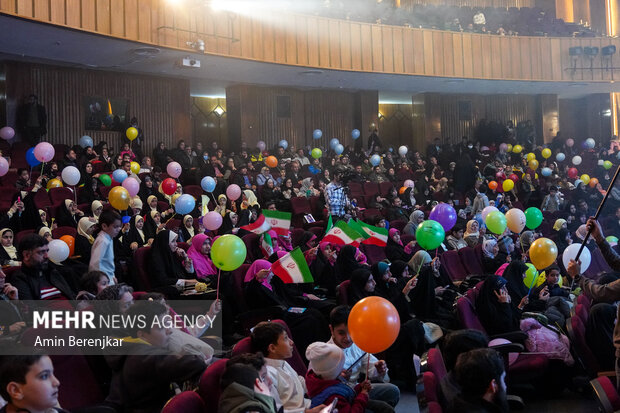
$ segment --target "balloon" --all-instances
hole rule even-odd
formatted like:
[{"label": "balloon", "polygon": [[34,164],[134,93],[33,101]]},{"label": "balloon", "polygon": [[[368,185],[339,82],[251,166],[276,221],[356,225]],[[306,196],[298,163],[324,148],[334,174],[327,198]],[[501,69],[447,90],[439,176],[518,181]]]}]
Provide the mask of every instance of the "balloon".
[{"label": "balloon", "polygon": [[524,148],[520,145],[515,145],[512,149],[513,153],[521,153],[523,149]]},{"label": "balloon", "polygon": [[499,211],[496,207],[492,206],[487,206],[482,210],[481,215],[483,221],[486,221],[486,218],[489,213],[493,211]]},{"label": "balloon", "polygon": [[584,182],[579,179],[578,179],[574,182],[574,186],[577,187],[580,185],[578,184],[584,184],[582,183]]},{"label": "balloon", "polygon": [[313,132],[313,139],[317,140],[321,138],[322,136],[322,131],[319,129],[315,129]]},{"label": "balloon", "polygon": [[511,179],[507,179],[502,183],[502,187],[505,193],[506,192],[511,191],[514,187],[514,183]]},{"label": "balloon", "polygon": [[408,179],[404,181],[403,186],[408,187],[414,188],[415,185],[413,181],[409,179]]},{"label": "balloon", "polygon": [[513,145],[511,144],[507,144],[507,149],[506,147],[507,152],[511,152],[513,149]]},{"label": "balloon", "polygon": [[407,147],[403,145],[404,146],[400,146],[398,150],[399,155],[402,157],[406,156],[407,152],[408,154],[408,149]]},{"label": "balloon", "polygon": [[13,128],[7,126],[0,128],[0,138],[4,139],[5,140],[9,140],[13,138],[15,134],[15,132]]},{"label": "balloon", "polygon": [[556,244],[551,240],[547,238],[537,238],[531,245],[529,249],[529,256],[532,263],[538,270],[545,269],[555,262],[558,252]]},{"label": "balloon", "polygon": [[241,190],[239,186],[235,184],[232,184],[228,186],[226,190],[226,194],[227,198],[233,201],[237,200],[241,195]]},{"label": "balloon", "polygon": [[373,167],[375,167],[379,165],[381,161],[381,157],[379,155],[375,154],[370,158],[370,162]]},{"label": "balloon", "polygon": [[311,152],[311,156],[315,159],[317,159],[321,158],[322,154],[322,150],[318,148],[313,148]]},{"label": "balloon", "polygon": [[335,146],[334,151],[337,155],[341,155],[344,151],[344,147],[343,145],[339,143],[339,144]]},{"label": "balloon", "polygon": [[161,184],[161,188],[164,193],[165,194],[170,196],[176,192],[177,188],[177,183],[174,179],[170,178],[166,178]]},{"label": "balloon", "polygon": [[539,274],[534,265],[530,263],[525,263],[528,268],[526,271],[526,277],[523,279],[524,285],[528,288],[537,286],[535,285],[538,280]]},{"label": "balloon", "polygon": [[138,193],[140,188],[140,184],[139,183],[136,179],[132,177],[129,177],[122,182],[122,187],[124,187],[129,193],[130,197],[135,197]]},{"label": "balloon", "polygon": [[526,219],[525,215],[523,211],[517,208],[513,208],[505,213],[507,225],[510,230],[515,233],[520,233],[524,228],[526,224]]},{"label": "balloon", "polygon": [[50,143],[46,142],[41,142],[35,146],[34,152],[35,158],[41,162],[48,162],[52,160],[55,154],[55,149]]},{"label": "balloon", "polygon": [[496,190],[498,186],[498,183],[495,181],[490,181],[488,185],[489,189],[494,190]]},{"label": "balloon", "polygon": [[177,178],[181,175],[182,171],[182,166],[178,163],[173,161],[173,162],[168,163],[166,170],[168,175],[173,178]]},{"label": "balloon", "polygon": [[266,146],[265,142],[261,140],[259,141],[258,141],[256,146],[261,152],[265,150]]},{"label": "balloon", "polygon": [[599,182],[597,178],[591,178],[589,182],[589,186],[593,188],[596,187]]},{"label": "balloon", "polygon": [[70,249],[68,245],[63,241],[59,239],[51,240],[48,245],[49,249],[48,253],[48,257],[53,263],[59,264],[64,261],[68,258],[70,253]]},{"label": "balloon", "polygon": [[181,194],[176,200],[174,204],[176,212],[181,215],[185,215],[190,213],[194,210],[195,206],[195,200],[193,196],[189,194]]},{"label": "balloon", "polygon": [[110,176],[106,174],[102,174],[99,176],[99,180],[105,185],[103,186],[110,186],[112,182],[112,180]]},{"label": "balloon", "polygon": [[585,144],[587,148],[592,149],[595,147],[596,143],[594,139],[592,138],[588,138],[587,140],[586,138]]},{"label": "balloon", "polygon": [[536,158],[535,154],[531,152],[526,155],[526,158],[528,162],[532,160],[535,160]]},{"label": "balloon", "polygon": [[619,151],[616,157],[618,158],[616,159],[620,159],[620,153]]},{"label": "balloon", "polygon": [[541,174],[546,177],[551,176],[552,172],[552,170],[551,169],[547,167],[543,167],[541,170]]},{"label": "balloon", "polygon": [[279,147],[281,147],[285,149],[285,151],[288,147],[288,142],[284,139],[279,142]]},{"label": "balloon", "polygon": [[79,143],[82,148],[91,147],[93,146],[93,141],[91,137],[87,135],[85,135],[81,137]]},{"label": "balloon", "polygon": [[360,131],[357,129],[353,129],[353,130],[351,134],[353,139],[355,140],[359,138],[360,136]]},{"label": "balloon", "polygon": [[[606,240],[612,247],[618,244],[618,238],[614,236],[608,236],[607,235]],[[583,260],[582,261],[583,263]]]},{"label": "balloon", "polygon": [[9,169],[9,165],[7,160],[3,157],[0,157],[0,176],[2,176],[6,175]]},{"label": "balloon", "polygon": [[572,167],[570,168],[569,168],[567,172],[567,176],[572,179],[573,179],[577,178],[578,174],[578,170],[576,168]]},{"label": "balloon", "polygon": [[514,182],[517,182],[519,178],[518,177],[516,174],[512,173],[513,174],[510,174],[508,178]]},{"label": "balloon", "polygon": [[64,235],[59,239],[66,243],[69,249],[69,256],[71,256],[75,255],[75,239],[73,236],[69,235]]},{"label": "balloon", "polygon": [[604,160],[600,159],[599,159],[597,163],[598,166],[604,166]]},{"label": "balloon", "polygon": [[138,134],[138,130],[134,127],[131,127],[126,130],[126,137],[131,141],[132,141],[137,138]]},{"label": "balloon", "polygon": [[530,229],[534,229],[541,225],[543,218],[542,212],[538,208],[534,207],[530,207],[525,210],[526,226]]},{"label": "balloon", "polygon": [[[574,243],[566,247],[562,254],[562,262],[566,269],[572,258],[574,260],[581,246],[581,243]],[[583,274],[589,267],[591,263],[591,254],[588,248],[584,248],[581,253],[579,259],[581,262],[581,273]]]},{"label": "balloon", "polygon": [[487,146],[483,146],[480,148],[481,152],[484,152],[489,151],[489,147]]},{"label": "balloon", "polygon": [[606,161],[603,162],[603,165],[604,169],[609,170],[613,165],[611,161],[606,160]]},{"label": "balloon", "polygon": [[79,170],[75,167],[73,166],[66,166],[62,171],[61,175],[62,179],[67,185],[72,186],[76,185],[79,183],[81,175]]},{"label": "balloon", "polygon": [[268,167],[273,168],[277,167],[278,163],[278,161],[276,157],[274,156],[269,156],[265,159],[265,163]]},{"label": "balloon", "polygon": [[587,185],[590,181],[590,179],[589,175],[586,174],[582,174],[580,178],[580,179],[583,183]]},{"label": "balloon", "polygon": [[505,143],[502,143],[499,145],[499,149],[502,151],[507,151],[508,147],[509,146]]},{"label": "balloon", "polygon": [[204,225],[206,229],[213,231],[219,229],[222,224],[223,220],[221,214],[217,212],[213,211],[209,211],[203,218],[203,225]]},{"label": "balloon", "polygon": [[330,148],[333,150],[336,148],[334,147],[340,143],[338,139],[336,138],[332,138],[330,141]]},{"label": "balloon", "polygon": [[116,182],[121,183],[125,180],[128,176],[126,171],[122,169],[117,169],[113,171],[112,176],[112,177]]},{"label": "balloon", "polygon": [[129,203],[131,198],[128,191],[124,187],[120,186],[116,186],[111,189],[108,195],[108,199],[112,207],[120,211],[124,211],[129,207]]},{"label": "balloon", "polygon": [[541,153],[542,157],[545,159],[547,159],[551,157],[552,153],[550,149],[548,148],[544,148]]},{"label": "balloon", "polygon": [[529,161],[528,165],[531,170],[536,170],[538,168],[539,164],[539,162],[535,159]]},{"label": "balloon", "polygon": [[566,146],[571,147],[574,145],[574,140],[571,138],[570,138],[566,140]]},{"label": "balloon", "polygon": [[445,236],[445,232],[442,226],[438,221],[430,220],[426,220],[419,224],[416,230],[416,239],[419,245],[424,249],[430,250],[435,249],[439,247],[443,241]]},{"label": "balloon", "polygon": [[52,178],[54,179],[49,180],[46,187],[48,190],[52,188],[56,188],[63,187],[62,181],[61,180],[57,178]]},{"label": "balloon", "polygon": [[399,194],[401,195],[405,193],[404,192],[408,189],[407,188],[406,186],[402,186],[399,190]]},{"label": "balloon", "polygon": [[216,267],[224,271],[233,271],[242,265],[246,258],[247,251],[244,242],[237,236],[230,234],[226,234],[216,239],[213,243],[210,254],[213,262]]},{"label": "balloon", "polygon": [[35,156],[34,155],[34,147],[30,148],[29,148],[26,153],[26,160],[29,166],[33,167],[39,165],[41,162],[37,160]]},{"label": "balloon", "polygon": [[559,162],[561,162],[565,160],[565,154],[563,153],[560,153],[556,154],[556,160]]},{"label": "balloon", "polygon": [[487,216],[485,222],[488,229],[492,232],[496,234],[502,234],[505,230],[507,226],[507,222],[505,216],[499,211],[491,211]]},{"label": "balloon", "polygon": [[369,296],[356,303],[351,310],[347,324],[352,340],[361,350],[370,354],[385,351],[394,343],[398,336],[400,329],[400,320],[398,312],[392,303],[382,297],[374,296]]},{"label": "balloon", "polygon": [[572,158],[572,163],[576,166],[580,165],[582,163],[582,159],[581,157],[577,155]]},{"label": "balloon", "polygon": [[429,215],[429,219],[439,222],[443,228],[446,233],[456,224],[457,218],[457,214],[453,207],[446,203],[439,203],[432,209]]},{"label": "balloon", "polygon": [[139,163],[134,161],[133,160],[130,164],[130,169],[133,174],[138,175],[140,171],[141,167]]},{"label": "balloon", "polygon": [[216,186],[216,182],[215,182],[214,178],[207,176],[201,179],[201,186],[204,191],[209,192],[213,192]]}]

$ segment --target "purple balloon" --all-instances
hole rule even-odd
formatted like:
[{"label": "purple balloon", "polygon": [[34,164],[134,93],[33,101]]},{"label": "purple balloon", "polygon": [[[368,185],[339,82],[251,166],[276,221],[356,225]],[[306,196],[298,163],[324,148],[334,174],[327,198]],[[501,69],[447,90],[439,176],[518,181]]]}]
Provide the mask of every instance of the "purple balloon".
[{"label": "purple balloon", "polygon": [[457,216],[456,212],[453,207],[446,203],[440,203],[434,207],[429,215],[429,219],[439,222],[442,226],[445,232],[448,232],[455,225],[457,220]]},{"label": "purple balloon", "polygon": [[136,179],[132,177],[127,177],[129,178],[124,179],[122,183],[122,186],[128,191],[130,196],[134,197],[138,194],[140,185]]},{"label": "purple balloon", "polygon": [[55,154],[54,147],[50,143],[46,142],[41,142],[35,146],[34,151],[34,155],[37,160],[41,162],[48,162],[52,160]]},{"label": "purple balloon", "polygon": [[4,139],[5,140],[9,140],[13,138],[15,134],[15,132],[13,128],[7,126],[0,128],[0,138]]},{"label": "purple balloon", "polygon": [[219,229],[223,222],[222,218],[220,214],[214,211],[209,211],[203,218],[203,225],[207,229],[213,231]]}]

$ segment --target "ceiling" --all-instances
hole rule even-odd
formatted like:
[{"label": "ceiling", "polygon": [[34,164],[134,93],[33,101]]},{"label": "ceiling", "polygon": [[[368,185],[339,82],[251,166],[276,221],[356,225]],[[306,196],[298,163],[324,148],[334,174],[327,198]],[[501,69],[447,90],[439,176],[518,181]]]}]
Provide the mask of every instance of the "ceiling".
[{"label": "ceiling", "polygon": [[[225,88],[230,84],[245,83],[268,86],[278,85],[305,88],[324,88],[350,90],[379,90],[380,103],[411,103],[412,94],[425,92],[495,94],[557,94],[562,98],[575,98],[594,93],[620,92],[620,82],[541,82],[517,81],[478,80],[326,70],[257,62],[240,59],[207,55],[200,53],[191,54],[173,49],[157,48],[142,44],[31,21],[0,14],[0,60],[19,60],[85,68],[186,78],[190,80],[191,94],[197,96],[225,96]],[[182,67],[178,62],[187,57],[200,61],[201,68]]]}]

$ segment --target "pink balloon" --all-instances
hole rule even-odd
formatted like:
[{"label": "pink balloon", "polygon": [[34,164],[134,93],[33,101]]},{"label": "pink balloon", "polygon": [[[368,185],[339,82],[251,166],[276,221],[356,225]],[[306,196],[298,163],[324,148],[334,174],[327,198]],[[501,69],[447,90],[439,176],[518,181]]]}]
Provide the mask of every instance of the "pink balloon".
[{"label": "pink balloon", "polygon": [[9,169],[9,165],[7,160],[3,157],[0,157],[0,176],[2,176],[6,175]]},{"label": "pink balloon", "polygon": [[4,139],[5,140],[9,140],[13,138],[15,134],[15,132],[13,128],[6,126],[0,129],[0,138]]},{"label": "pink balloon", "polygon": [[566,140],[566,144],[568,147],[572,147],[574,144],[574,140],[571,138],[570,138]]},{"label": "pink balloon", "polygon": [[124,179],[122,183],[122,185],[129,193],[130,197],[134,197],[138,194],[140,185],[136,179],[132,177],[127,177],[129,178]]},{"label": "pink balloon", "polygon": [[46,142],[41,142],[35,146],[34,153],[35,158],[41,162],[48,162],[52,160],[55,154],[55,149],[50,143]]},{"label": "pink balloon", "polygon": [[411,180],[408,179],[404,181],[403,186],[405,187],[409,187],[413,188],[414,186],[414,182]]},{"label": "pink balloon", "polygon": [[167,166],[167,173],[170,177],[174,178],[178,178],[181,174],[182,173],[182,169],[179,163],[175,162],[170,162]]},{"label": "pink balloon", "polygon": [[235,184],[232,184],[228,186],[226,190],[226,194],[228,198],[229,199],[233,201],[238,199],[241,195],[241,190],[239,186]]},{"label": "pink balloon", "polygon": [[222,216],[218,213],[214,211],[210,211],[204,216],[203,221],[203,225],[204,225],[206,229],[213,231],[219,229],[222,224]]}]

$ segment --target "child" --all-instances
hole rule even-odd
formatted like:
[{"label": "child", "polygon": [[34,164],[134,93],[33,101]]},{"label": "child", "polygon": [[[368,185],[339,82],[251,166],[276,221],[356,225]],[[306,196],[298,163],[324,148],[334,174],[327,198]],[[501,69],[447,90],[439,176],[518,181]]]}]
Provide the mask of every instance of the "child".
[{"label": "child", "polygon": [[48,356],[34,355],[21,355],[19,356],[7,356],[0,360],[0,395],[7,401],[7,405],[0,410],[1,413],[27,412],[67,412],[58,407],[58,394],[60,382],[54,375],[52,361]]},{"label": "child", "polygon": [[336,407],[339,413],[357,412],[364,413],[368,400],[368,394],[371,389],[370,381],[366,380],[359,384],[353,389],[338,379],[345,365],[345,356],[343,350],[334,344],[315,342],[306,349],[306,356],[309,361],[309,370],[306,376],[306,381],[308,388],[308,394],[311,398],[313,407],[321,404],[330,405],[333,400],[337,399]]},{"label": "child", "polygon": [[89,271],[101,271],[107,275],[110,281],[109,285],[114,285],[117,281],[115,274],[114,252],[113,243],[118,234],[121,229],[121,217],[116,211],[110,210],[106,210],[100,215],[99,222],[101,230],[93,244],[89,266]]},{"label": "child", "polygon": [[276,405],[269,391],[269,385],[262,380],[260,373],[265,369],[263,356],[259,353],[255,354],[245,354],[229,360],[226,364],[226,369],[222,375],[220,383],[221,394],[219,404],[219,411],[224,412],[240,412],[253,411],[269,413],[276,413]]},{"label": "child", "polygon": [[558,192],[558,188],[555,186],[551,186],[549,189],[550,193],[544,197],[541,207],[542,212],[543,211],[555,212],[561,209],[563,203],[563,199],[562,194]]},{"label": "child", "polygon": [[463,237],[464,233],[462,225],[456,224],[450,231],[450,235],[448,235],[446,241],[450,249],[457,250],[462,248],[467,247],[467,243]]}]

